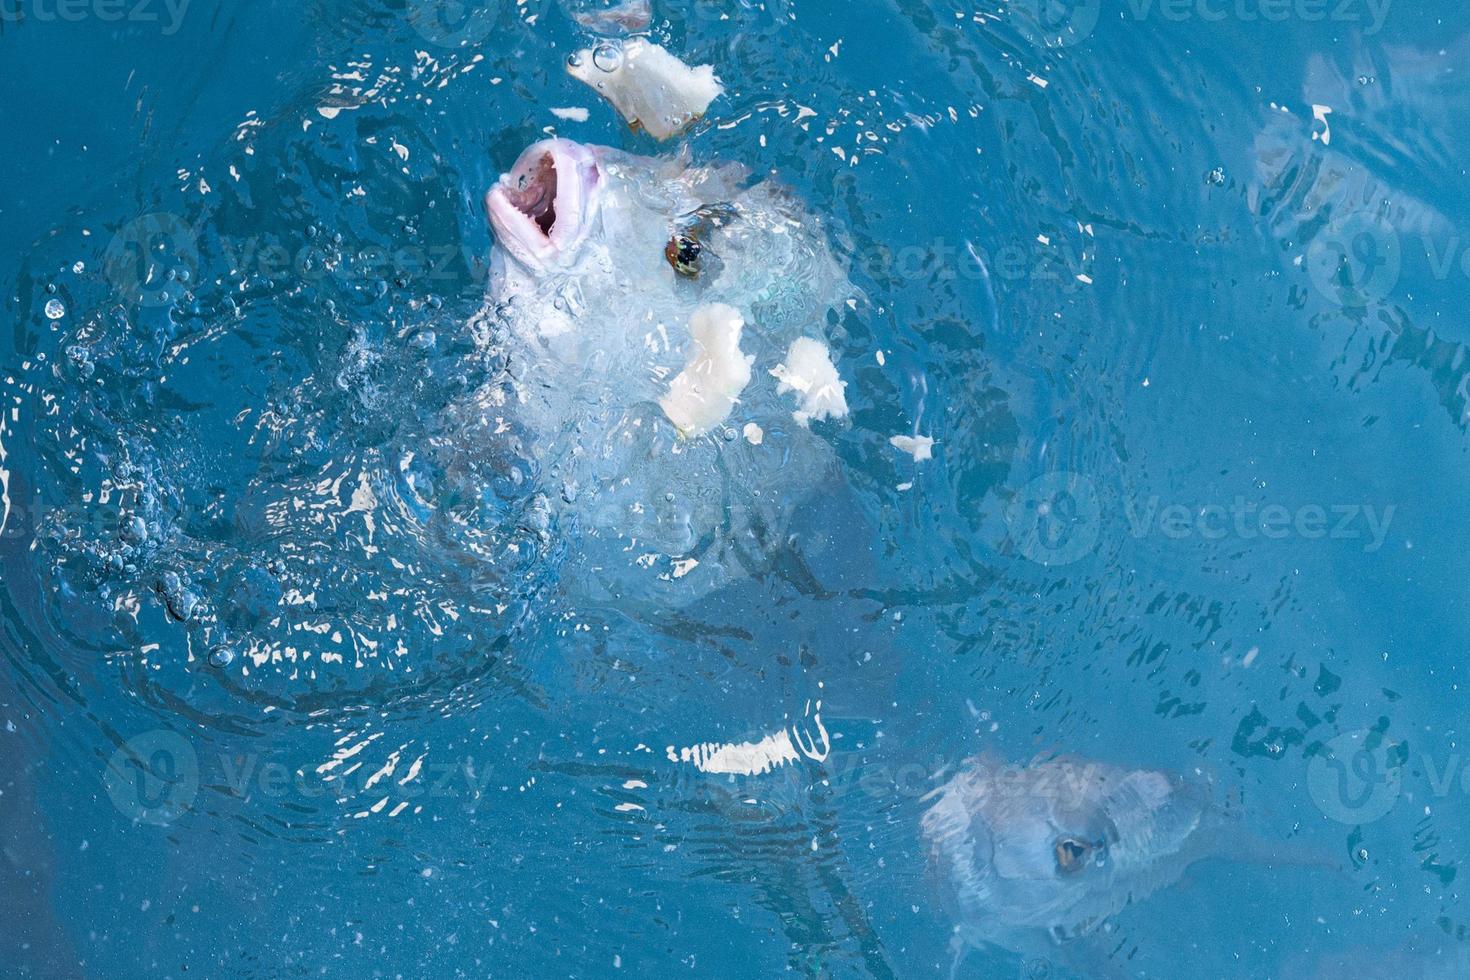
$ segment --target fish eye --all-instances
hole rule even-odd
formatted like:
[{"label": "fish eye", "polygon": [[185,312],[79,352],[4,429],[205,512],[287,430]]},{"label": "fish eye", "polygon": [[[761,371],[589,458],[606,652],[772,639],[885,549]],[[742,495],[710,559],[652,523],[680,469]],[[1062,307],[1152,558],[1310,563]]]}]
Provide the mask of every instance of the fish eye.
[{"label": "fish eye", "polygon": [[1072,874],[1081,870],[1086,864],[1094,848],[1092,843],[1073,837],[1061,837],[1053,844],[1058,870],[1065,874]]},{"label": "fish eye", "polygon": [[676,233],[669,240],[664,249],[665,258],[678,274],[687,278],[697,278],[701,271],[703,247],[698,240],[688,235]]}]

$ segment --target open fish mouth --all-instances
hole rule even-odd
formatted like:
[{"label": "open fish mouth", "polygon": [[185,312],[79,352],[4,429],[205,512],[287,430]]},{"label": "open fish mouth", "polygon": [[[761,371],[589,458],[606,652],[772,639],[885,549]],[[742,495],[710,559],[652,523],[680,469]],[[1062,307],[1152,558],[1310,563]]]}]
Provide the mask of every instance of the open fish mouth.
[{"label": "open fish mouth", "polygon": [[547,238],[555,226],[556,180],[555,162],[552,154],[546,153],[541,156],[534,174],[520,177],[521,187],[506,190],[506,197],[512,206],[534,222]]},{"label": "open fish mouth", "polygon": [[489,192],[486,199],[487,213],[499,243],[516,259],[532,269],[544,269],[568,263],[586,237],[594,220],[602,181],[595,153],[591,148],[566,139],[551,139],[532,144]]}]

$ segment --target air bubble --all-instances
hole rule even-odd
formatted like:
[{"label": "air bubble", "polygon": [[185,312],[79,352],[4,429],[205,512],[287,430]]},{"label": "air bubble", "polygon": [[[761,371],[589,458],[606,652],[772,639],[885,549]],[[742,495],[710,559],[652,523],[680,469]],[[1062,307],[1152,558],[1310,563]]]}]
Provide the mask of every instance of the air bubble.
[{"label": "air bubble", "polygon": [[234,650],[226,646],[221,645],[214,648],[210,653],[209,658],[209,662],[212,667],[219,668],[227,667],[235,660],[236,656]]},{"label": "air bubble", "polygon": [[45,308],[45,314],[48,319],[53,320],[58,320],[65,316],[66,310],[64,303],[54,298],[47,301]]},{"label": "air bubble", "polygon": [[179,576],[173,572],[166,572],[154,589],[163,600],[168,615],[179,622],[188,622],[199,608],[199,598],[184,586]]},{"label": "air bubble", "polygon": [[593,52],[593,63],[600,70],[607,73],[611,73],[617,70],[621,65],[621,53],[618,47],[609,43],[605,43],[598,46]]},{"label": "air bubble", "polygon": [[133,516],[124,523],[120,534],[125,543],[136,545],[145,542],[148,536],[148,529],[142,518]]}]

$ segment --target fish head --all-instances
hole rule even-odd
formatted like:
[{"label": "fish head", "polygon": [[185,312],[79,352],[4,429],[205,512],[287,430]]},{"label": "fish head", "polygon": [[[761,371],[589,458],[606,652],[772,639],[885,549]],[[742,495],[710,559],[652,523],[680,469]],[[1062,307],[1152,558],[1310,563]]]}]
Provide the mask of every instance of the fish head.
[{"label": "fish head", "polygon": [[502,175],[486,196],[486,210],[497,241],[508,255],[534,273],[571,265],[595,225],[599,214],[604,182],[595,149],[568,139],[554,138],[534,143],[521,154],[510,171]]},{"label": "fish head", "polygon": [[1197,856],[1198,832],[1211,805],[1209,783],[1164,771],[1126,769],[1077,760],[1056,760],[1027,767],[971,765],[940,790],[922,825],[934,869],[946,891],[947,904],[964,932],[1012,949],[1024,949],[1028,938],[1044,934],[1052,943],[1084,935],[1128,904],[1177,879]]}]

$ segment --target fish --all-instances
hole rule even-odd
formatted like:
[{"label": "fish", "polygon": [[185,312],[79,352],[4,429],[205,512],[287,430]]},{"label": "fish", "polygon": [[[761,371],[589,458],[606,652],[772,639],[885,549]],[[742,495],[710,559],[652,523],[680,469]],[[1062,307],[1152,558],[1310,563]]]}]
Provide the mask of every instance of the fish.
[{"label": "fish", "polygon": [[1116,913],[1180,879],[1191,864],[1213,854],[1215,816],[1210,779],[1158,770],[1128,768],[1066,756],[1022,766],[1006,765],[986,756],[965,762],[951,779],[927,798],[934,801],[921,818],[921,834],[928,853],[930,872],[954,921],[955,968],[969,949],[998,947],[1029,957],[1055,957],[1058,948],[1094,933]]},{"label": "fish", "polygon": [[841,477],[829,435],[847,412],[846,399],[827,398],[820,416],[803,413],[803,393],[783,389],[780,370],[794,345],[819,349],[837,380],[831,349],[845,338],[843,323],[858,297],[825,223],[773,178],[757,180],[739,163],[694,164],[688,152],[654,158],[554,137],[529,146],[486,195],[486,210],[494,236],[486,308],[473,326],[482,342],[503,351],[512,379],[487,409],[510,420],[527,456],[552,487],[560,487],[557,518],[580,533],[578,551],[593,573],[587,580],[646,595],[697,595],[761,563],[803,500]]}]

